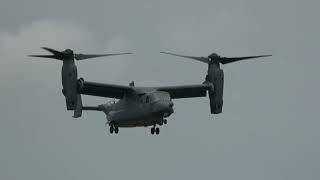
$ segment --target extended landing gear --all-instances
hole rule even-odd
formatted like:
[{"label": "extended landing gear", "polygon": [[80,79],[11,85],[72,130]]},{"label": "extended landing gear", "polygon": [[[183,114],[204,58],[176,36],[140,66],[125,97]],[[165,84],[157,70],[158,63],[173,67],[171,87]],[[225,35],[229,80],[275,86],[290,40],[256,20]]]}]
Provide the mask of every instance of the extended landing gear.
[{"label": "extended landing gear", "polygon": [[160,131],[159,127],[155,127],[155,126],[151,128],[151,133],[152,135],[157,134],[157,136],[160,132]]},{"label": "extended landing gear", "polygon": [[167,120],[165,119],[164,119],[160,121],[159,124],[160,126],[165,125],[167,124]]},{"label": "extended landing gear", "polygon": [[116,134],[118,134],[119,130],[119,127],[116,125],[110,125],[110,134],[113,134],[113,132]]}]

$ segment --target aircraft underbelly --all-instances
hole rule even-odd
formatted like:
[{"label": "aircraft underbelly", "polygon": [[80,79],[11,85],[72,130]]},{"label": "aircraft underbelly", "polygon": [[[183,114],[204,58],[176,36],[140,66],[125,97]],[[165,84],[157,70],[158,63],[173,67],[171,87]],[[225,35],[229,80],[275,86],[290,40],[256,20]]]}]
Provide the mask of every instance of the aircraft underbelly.
[{"label": "aircraft underbelly", "polygon": [[144,127],[151,126],[157,124],[159,124],[163,122],[163,118],[161,118],[158,116],[149,116],[147,117],[143,117],[132,119],[122,119],[117,122],[118,126],[121,127]]},{"label": "aircraft underbelly", "polygon": [[151,126],[157,124],[159,124],[163,122],[163,118],[158,114],[155,114],[137,113],[137,111],[132,112],[126,111],[117,111],[119,112],[114,112],[110,113],[108,118],[112,123],[116,123],[118,127],[142,127]]}]

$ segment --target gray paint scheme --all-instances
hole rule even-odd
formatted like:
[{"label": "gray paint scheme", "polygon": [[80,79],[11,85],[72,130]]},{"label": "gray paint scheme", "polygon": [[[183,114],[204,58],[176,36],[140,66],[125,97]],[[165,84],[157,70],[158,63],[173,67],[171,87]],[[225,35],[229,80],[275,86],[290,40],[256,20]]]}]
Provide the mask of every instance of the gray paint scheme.
[{"label": "gray paint scheme", "polygon": [[[105,56],[111,56],[131,53],[93,55],[79,54],[74,54],[72,50],[68,49],[61,52],[44,46],[43,49],[53,54],[51,55],[29,55],[32,57],[49,58],[63,60],[62,73],[62,92],[65,97],[67,110],[74,110],[74,118],[78,118],[82,116],[82,110],[88,110],[101,111],[105,113],[107,119],[107,123],[110,127],[110,133],[119,133],[119,127],[144,127],[153,126],[151,129],[151,134],[159,134],[160,131],[157,125],[168,124],[166,119],[174,112],[172,99],[186,98],[205,97],[209,93],[210,109],[212,114],[218,114],[222,112],[223,102],[223,93],[224,75],[223,71],[220,67],[220,63],[225,64],[243,60],[270,56],[271,55],[229,58],[221,57],[214,53],[208,56],[207,58],[203,57],[186,56],[165,52],[160,53],[196,60],[208,64],[207,76],[202,84],[177,86],[153,87],[135,87],[134,82],[132,82],[127,86],[111,84],[106,84],[94,82],[87,82],[82,78],[78,79],[77,69],[74,60],[80,60]],[[82,105],[81,94],[102,97],[120,99],[116,102],[103,104],[95,107]]]},{"label": "gray paint scheme", "polygon": [[[205,0],[201,1],[171,0],[156,1],[144,0],[112,0],[108,1],[62,0],[51,1],[35,0],[1,0],[0,15],[0,77],[1,81],[0,122],[0,179],[6,180],[63,179],[73,180],[104,179],[120,180],[127,179],[152,180],[175,179],[263,180],[278,179],[287,180],[320,179],[320,142],[319,119],[320,95],[319,71],[320,23],[320,0],[271,0],[267,1],[247,0]],[[84,112],[82,118],[72,119],[72,112],[65,111],[64,97],[61,93],[61,63],[24,57],[30,53],[41,53],[39,45],[63,49],[71,47],[79,52],[119,52],[132,49],[137,53],[133,56],[122,56],[77,62],[79,75],[88,80],[126,85],[134,79],[137,86],[144,85],[150,86],[201,83],[207,71],[207,65],[181,59],[169,58],[157,53],[160,50],[168,50],[183,54],[200,55],[213,51],[223,55],[246,55],[271,52],[275,57],[264,61],[238,63],[224,67],[224,112],[216,117],[209,114],[207,98],[174,99],[175,114],[171,115],[169,125],[161,129],[161,135],[156,137],[150,136],[147,128],[133,128],[122,130],[118,136],[110,136],[104,125],[104,113]],[[101,104],[109,98],[83,96],[83,103],[90,105]]]}]

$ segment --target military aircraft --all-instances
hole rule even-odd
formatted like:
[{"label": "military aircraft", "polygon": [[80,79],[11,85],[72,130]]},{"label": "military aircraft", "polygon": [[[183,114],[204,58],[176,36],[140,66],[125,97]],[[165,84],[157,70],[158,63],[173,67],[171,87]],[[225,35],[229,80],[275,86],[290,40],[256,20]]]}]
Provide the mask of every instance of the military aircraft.
[{"label": "military aircraft", "polygon": [[[174,112],[172,99],[202,97],[209,96],[211,114],[218,114],[222,112],[223,100],[223,95],[224,75],[223,71],[220,67],[220,64],[225,64],[248,59],[267,57],[272,55],[240,57],[229,58],[220,56],[214,53],[206,57],[201,57],[187,56],[166,52],[160,53],[196,60],[208,64],[208,69],[206,77],[203,83],[190,85],[170,86],[148,87],[136,87],[132,81],[128,86],[123,85],[109,84],[86,81],[82,78],[78,78],[75,60],[82,60],[92,58],[128,54],[132,53],[106,54],[75,54],[72,50],[68,49],[62,51],[58,51],[44,46],[43,49],[53,54],[51,55],[29,55],[32,57],[49,58],[63,61],[62,72],[62,92],[65,97],[67,110],[74,110],[73,118],[78,118],[82,116],[82,111],[101,111],[106,114],[107,124],[111,133],[118,134],[119,128],[132,127],[146,127],[151,126],[151,134],[159,134],[160,130],[158,126],[162,126],[163,124],[167,124],[167,118]],[[83,106],[82,102],[81,95],[86,95],[118,99],[117,103],[114,101],[96,106]]]}]

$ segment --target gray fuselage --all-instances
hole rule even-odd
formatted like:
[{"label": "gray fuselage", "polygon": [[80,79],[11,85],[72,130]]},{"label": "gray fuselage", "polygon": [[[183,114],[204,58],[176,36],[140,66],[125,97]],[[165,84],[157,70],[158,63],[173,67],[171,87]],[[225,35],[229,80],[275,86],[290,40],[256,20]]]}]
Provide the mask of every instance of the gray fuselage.
[{"label": "gray fuselage", "polygon": [[145,127],[160,124],[158,125],[163,125],[164,118],[169,117],[173,112],[173,104],[170,97],[169,93],[160,91],[151,91],[151,92],[139,94],[140,93],[134,93],[127,95],[121,99],[117,102],[105,104],[100,106],[102,110],[107,116],[108,123],[111,125],[116,125],[119,127]]}]

